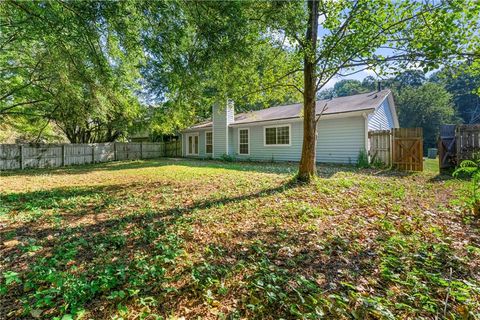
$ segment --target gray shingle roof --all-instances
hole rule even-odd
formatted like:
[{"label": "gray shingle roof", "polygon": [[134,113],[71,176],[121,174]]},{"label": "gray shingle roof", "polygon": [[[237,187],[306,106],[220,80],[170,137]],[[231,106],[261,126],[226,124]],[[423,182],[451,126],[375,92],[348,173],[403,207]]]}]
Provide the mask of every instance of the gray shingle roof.
[{"label": "gray shingle roof", "polygon": [[[390,90],[383,90],[363,94],[359,94],[350,96],[334,98],[330,100],[320,100],[316,102],[316,115],[320,114],[326,103],[327,107],[323,115],[347,113],[351,112],[373,110],[377,108],[390,93]],[[255,111],[246,112],[235,115],[235,120],[233,124],[243,124],[264,121],[278,120],[285,119],[296,118],[301,117],[303,105],[301,104],[293,104],[291,105],[277,106]],[[188,128],[191,129],[198,129],[212,127],[212,121],[207,121]]]}]

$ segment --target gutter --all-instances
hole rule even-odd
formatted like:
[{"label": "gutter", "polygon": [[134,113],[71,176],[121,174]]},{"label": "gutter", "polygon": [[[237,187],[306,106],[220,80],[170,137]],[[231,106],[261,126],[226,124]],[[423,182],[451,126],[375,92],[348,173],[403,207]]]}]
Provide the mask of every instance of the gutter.
[{"label": "gutter", "polygon": [[[304,118],[302,117],[296,116],[298,117],[279,118],[275,119],[263,120],[244,122],[234,123],[230,124],[231,127],[235,127],[249,125],[255,125],[265,123],[270,123],[274,121],[277,122],[288,122],[301,120]],[[326,114],[322,115],[322,120],[323,120],[325,116],[328,120],[328,118],[341,118],[336,116],[346,114],[351,114],[361,116],[365,113],[371,113],[375,111],[377,109],[373,108],[369,108],[367,109],[366,109],[351,111],[331,113]],[[317,113],[316,116],[318,115]],[[329,116],[334,116],[332,117]]]}]

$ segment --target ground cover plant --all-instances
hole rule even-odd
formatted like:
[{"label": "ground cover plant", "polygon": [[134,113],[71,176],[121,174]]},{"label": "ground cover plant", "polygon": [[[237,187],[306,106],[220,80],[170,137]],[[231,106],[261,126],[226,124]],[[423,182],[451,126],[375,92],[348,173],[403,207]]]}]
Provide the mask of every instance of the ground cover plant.
[{"label": "ground cover plant", "polygon": [[426,163],[427,172],[410,174],[382,170],[347,167],[319,166],[319,178],[309,185],[292,183],[297,165],[180,160],[154,160],[150,161],[122,162],[48,170],[31,170],[3,173],[0,177],[0,247],[1,255],[0,302],[2,318],[110,319],[241,318],[328,318],[333,319],[480,318],[480,245],[478,224],[464,207],[470,193],[468,181],[438,176],[434,162]]}]

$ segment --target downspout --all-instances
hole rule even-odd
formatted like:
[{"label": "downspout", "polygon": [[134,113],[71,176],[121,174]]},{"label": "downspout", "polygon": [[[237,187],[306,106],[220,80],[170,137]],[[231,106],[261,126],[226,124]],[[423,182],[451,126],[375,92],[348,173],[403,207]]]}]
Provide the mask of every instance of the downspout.
[{"label": "downspout", "polygon": [[368,132],[368,115],[367,113],[363,113],[362,115],[364,119],[364,146],[365,150],[370,163],[369,149]]}]

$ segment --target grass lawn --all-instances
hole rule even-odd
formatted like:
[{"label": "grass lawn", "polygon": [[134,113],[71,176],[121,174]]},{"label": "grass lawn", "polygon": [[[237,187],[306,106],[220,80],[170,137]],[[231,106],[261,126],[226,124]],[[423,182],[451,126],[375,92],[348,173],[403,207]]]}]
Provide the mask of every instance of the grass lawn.
[{"label": "grass lawn", "polygon": [[465,212],[464,201],[468,192],[468,182],[437,176],[434,160],[426,164],[427,172],[408,174],[386,171],[324,166],[319,167],[320,178],[309,186],[290,183],[297,166],[285,164],[226,163],[209,161],[153,160],[137,162],[122,162],[62,169],[17,171],[0,175],[0,240],[1,266],[0,291],[2,319],[34,318],[134,319],[191,318],[287,318],[374,319],[463,318],[480,319],[480,236],[478,224]]}]

